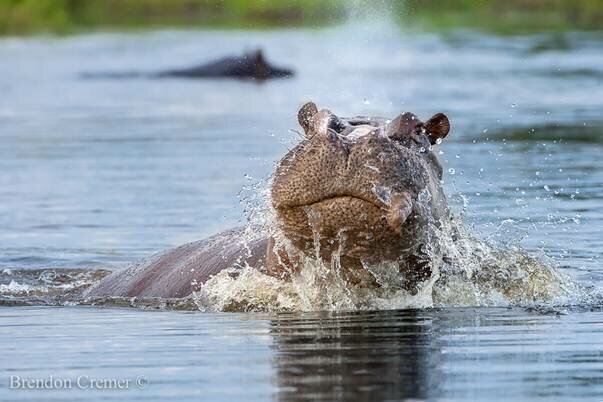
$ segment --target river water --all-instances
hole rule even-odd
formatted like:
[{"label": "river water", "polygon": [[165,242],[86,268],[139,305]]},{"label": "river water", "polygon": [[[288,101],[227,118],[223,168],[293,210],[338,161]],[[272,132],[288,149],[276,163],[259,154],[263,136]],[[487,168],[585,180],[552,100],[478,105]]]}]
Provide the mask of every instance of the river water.
[{"label": "river water", "polygon": [[[62,38],[0,38],[0,288],[1,400],[151,399],[210,400],[369,400],[427,399],[432,400],[603,400],[603,315],[599,304],[603,272],[600,259],[603,248],[603,117],[603,37],[597,32],[501,37],[464,31],[443,35],[403,32],[389,24],[365,23],[318,30],[256,31],[163,31],[123,34],[100,33]],[[112,303],[90,306],[54,306],[47,297],[79,283],[95,281],[104,270],[113,270],[155,252],[246,223],[248,193],[261,189],[276,162],[297,139],[296,111],[308,99],[343,116],[360,114],[394,116],[406,109],[426,118],[439,111],[448,114],[454,127],[448,139],[437,150],[445,171],[445,186],[451,205],[476,237],[504,247],[520,247],[571,279],[581,293],[559,305],[488,303],[488,307],[459,307],[454,303],[427,310],[221,313],[159,303],[131,308]],[[262,46],[271,61],[296,69],[296,78],[262,83],[221,80],[82,79],[85,72],[153,71],[188,65]],[[73,380],[73,387],[60,390],[10,389],[10,377]],[[132,379],[127,390],[96,390],[74,384],[79,377]]]}]

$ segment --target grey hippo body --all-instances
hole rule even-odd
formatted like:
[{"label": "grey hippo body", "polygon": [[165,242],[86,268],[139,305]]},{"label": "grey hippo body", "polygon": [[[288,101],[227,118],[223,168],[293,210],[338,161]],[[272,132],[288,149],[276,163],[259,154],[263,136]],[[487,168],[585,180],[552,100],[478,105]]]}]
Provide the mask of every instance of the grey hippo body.
[{"label": "grey hippo body", "polygon": [[148,73],[140,72],[114,72],[86,73],[82,74],[82,78],[104,78],[115,79],[138,78],[153,78],[157,79],[164,78],[204,79],[219,78],[250,79],[261,81],[271,79],[292,77],[294,73],[292,69],[275,66],[268,62],[261,49],[238,56],[228,56],[220,59],[196,66]]},{"label": "grey hippo body", "polygon": [[247,265],[259,268],[265,267],[268,239],[253,240],[246,244],[242,243],[243,229],[235,229],[230,231],[224,232],[203,240],[195,241],[155,255],[113,273],[85,292],[85,296],[146,297],[177,298],[188,296],[212,276],[229,267]]},{"label": "grey hippo body", "polygon": [[158,73],[154,75],[159,78],[173,77],[182,78],[245,78],[261,80],[292,77],[294,74],[291,69],[271,65],[266,59],[261,50],[238,56],[225,57],[215,61],[189,68],[169,70]]},{"label": "grey hippo body", "polygon": [[307,136],[278,162],[271,184],[271,202],[276,214],[279,238],[269,235],[244,242],[243,229],[231,230],[203,240],[183,245],[111,274],[85,292],[85,296],[146,297],[186,297],[196,290],[212,276],[228,268],[250,266],[285,281],[304,268],[302,261],[307,258],[316,258],[331,266],[336,259],[343,278],[356,286],[380,286],[365,267],[371,263],[392,262],[403,279],[404,287],[414,293],[419,283],[430,277],[436,264],[427,251],[433,230],[444,219],[449,219],[449,211],[441,185],[442,169],[431,149],[448,134],[450,127],[446,116],[438,113],[426,122],[420,121],[414,114],[404,113],[393,120],[363,117],[339,118],[327,110],[318,111],[314,103],[307,103],[299,110],[298,119]]}]

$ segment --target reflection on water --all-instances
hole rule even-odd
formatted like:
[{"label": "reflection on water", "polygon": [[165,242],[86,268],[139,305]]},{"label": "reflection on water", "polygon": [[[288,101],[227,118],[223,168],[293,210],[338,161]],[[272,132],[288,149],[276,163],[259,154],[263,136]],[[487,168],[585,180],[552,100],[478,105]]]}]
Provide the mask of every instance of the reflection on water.
[{"label": "reflection on water", "polygon": [[600,399],[603,394],[603,339],[601,311],[542,312],[517,309],[465,309],[264,315],[250,314],[213,314],[123,309],[14,307],[0,310],[0,339],[11,339],[0,361],[1,376],[43,377],[49,376],[73,378],[78,376],[132,378],[146,376],[149,386],[122,391],[58,390],[45,392],[6,389],[5,379],[0,383],[1,400],[33,400],[44,394],[44,401],[82,399],[119,401],[126,399],[163,400],[169,399],[226,401],[237,400],[321,400],[328,401],[367,400],[384,401],[412,399],[457,401],[508,400],[587,401]]},{"label": "reflection on water", "polygon": [[[416,311],[400,311],[281,317],[271,323],[277,355],[275,361],[279,400],[317,399],[322,400],[395,400],[410,399],[433,400],[526,400],[543,397],[553,400],[588,400],[603,393],[602,367],[600,360],[603,350],[598,342],[602,340],[600,314],[584,313],[579,320],[566,316],[532,314],[515,310],[480,310]],[[576,325],[588,331],[588,335],[577,333]]]},{"label": "reflection on water", "polygon": [[439,393],[441,352],[433,328],[433,317],[423,312],[409,310],[402,312],[385,312],[335,315],[319,314],[306,317],[281,317],[271,322],[271,333],[274,337],[274,349],[277,354],[275,361],[279,400],[315,399],[320,400],[376,400],[425,399]]}]

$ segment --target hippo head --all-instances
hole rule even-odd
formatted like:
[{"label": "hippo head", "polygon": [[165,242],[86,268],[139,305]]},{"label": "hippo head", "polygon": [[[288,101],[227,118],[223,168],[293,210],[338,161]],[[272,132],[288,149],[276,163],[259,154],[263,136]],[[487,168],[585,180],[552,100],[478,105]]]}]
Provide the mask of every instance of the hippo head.
[{"label": "hippo head", "polygon": [[318,253],[324,258],[332,258],[334,253],[350,261],[375,262],[413,257],[418,260],[426,229],[448,212],[441,185],[442,169],[431,149],[448,134],[450,127],[447,117],[439,112],[424,123],[411,113],[404,113],[392,120],[362,117],[352,118],[340,118],[327,110],[318,111],[314,103],[307,103],[299,111],[298,118],[306,137],[278,163],[273,179],[271,197],[282,233],[298,249],[307,254]]},{"label": "hippo head", "polygon": [[287,78],[293,76],[293,72],[292,70],[271,65],[266,59],[261,49],[255,51],[246,55],[245,57],[253,62],[254,76],[258,79],[262,80],[270,78]]}]

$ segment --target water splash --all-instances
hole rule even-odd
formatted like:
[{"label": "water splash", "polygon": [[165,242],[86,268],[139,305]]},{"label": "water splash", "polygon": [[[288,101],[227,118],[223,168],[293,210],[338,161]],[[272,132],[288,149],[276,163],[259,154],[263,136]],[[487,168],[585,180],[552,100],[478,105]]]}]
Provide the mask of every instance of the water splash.
[{"label": "water splash", "polygon": [[[434,288],[434,306],[440,307],[491,306],[516,306],[589,304],[593,301],[594,293],[576,282],[568,275],[561,273],[552,260],[545,257],[536,258],[520,248],[501,244],[496,244],[475,238],[468,227],[454,220],[442,227],[438,237],[441,245],[445,250],[445,257],[439,280]],[[453,237],[448,236],[452,229],[458,233]]]},{"label": "water splash", "polygon": [[[420,285],[416,294],[411,294],[403,288],[403,279],[395,262],[363,266],[370,276],[380,287],[366,286],[366,283],[352,284],[342,278],[340,261],[336,252],[330,263],[326,263],[317,255],[302,257],[301,270],[292,274],[289,281],[279,280],[247,266],[236,278],[226,270],[207,281],[193,297],[200,309],[214,311],[289,311],[402,309],[406,308],[512,306],[534,307],[594,304],[598,299],[594,291],[575,282],[571,277],[560,272],[549,259],[534,257],[517,247],[511,247],[475,238],[471,229],[463,224],[458,217],[433,225],[429,246],[424,251],[439,269],[435,269],[430,278]],[[249,208],[251,233],[257,234],[269,228],[278,245],[286,249],[293,246],[275,228],[274,214],[267,205],[265,196],[262,201]],[[429,197],[422,197],[428,203]]]},{"label": "water splash", "polygon": [[[215,311],[269,311],[368,310],[445,307],[519,306],[533,308],[546,308],[571,305],[594,305],[602,300],[598,290],[582,286],[556,268],[554,262],[544,257],[535,258],[519,248],[478,239],[473,234],[473,230],[462,223],[460,218],[451,218],[433,225],[426,248],[421,250],[435,263],[431,277],[419,285],[417,292],[413,294],[404,289],[404,279],[395,263],[364,265],[367,279],[379,286],[368,286],[364,279],[355,284],[345,280],[338,252],[328,264],[320,258],[318,250],[314,255],[302,256],[300,272],[292,272],[290,280],[277,279],[251,267],[232,267],[217,274],[200,287],[199,291],[184,299],[138,298],[98,298],[82,300],[77,297],[78,291],[98,281],[109,272],[104,270],[4,270],[0,278],[0,305],[39,304],[59,305],[76,304],[162,309]],[[248,217],[248,222],[241,242],[244,246],[260,236],[272,236],[278,246],[287,250],[294,246],[279,232],[274,212],[269,203],[269,186],[263,180],[250,180],[250,185],[240,193],[241,202]],[[419,201],[429,203],[432,197],[423,193]],[[346,236],[342,233],[342,243]]]},{"label": "water splash", "polygon": [[0,276],[0,305],[31,304],[56,304],[83,289],[95,283],[111,272],[106,270],[66,269],[54,270],[50,269],[32,270],[16,270],[5,269]]}]

